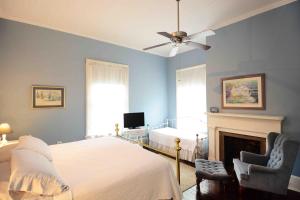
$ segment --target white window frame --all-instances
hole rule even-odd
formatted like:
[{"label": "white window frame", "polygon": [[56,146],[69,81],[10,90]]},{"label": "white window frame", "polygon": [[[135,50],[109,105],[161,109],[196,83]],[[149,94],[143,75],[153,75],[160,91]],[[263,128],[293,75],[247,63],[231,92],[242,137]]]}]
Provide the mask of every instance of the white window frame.
[{"label": "white window frame", "polygon": [[[105,65],[109,65],[117,67],[123,67],[127,68],[127,110],[124,112],[129,112],[129,66],[124,64],[115,63],[97,60],[91,59],[86,59],[86,63],[85,68],[86,78],[85,82],[86,86],[86,134],[85,134],[87,138],[101,136],[103,135],[89,135],[88,130],[89,132],[88,128],[89,114],[88,116],[89,108],[88,102],[89,100],[89,86],[88,82],[90,78],[90,75],[88,74],[90,70],[87,68],[92,67],[92,63],[102,64]],[[123,123],[118,125],[122,130],[123,126]],[[112,131],[114,128],[115,124],[112,124]],[[107,134],[110,135],[114,133],[112,133]],[[115,97],[118,98],[118,96]],[[114,122],[117,123],[119,122]]]},{"label": "white window frame", "polygon": [[[179,69],[176,70],[176,87],[175,85],[176,89],[176,113],[175,111],[176,116],[176,120],[175,127],[178,128],[177,123],[178,125],[178,105],[179,107],[178,102],[178,72],[182,71],[189,70],[197,68],[205,68],[205,74],[206,78],[205,79],[207,78],[206,69],[206,64],[202,64],[200,65],[193,66],[191,67],[187,67]],[[201,123],[203,123],[204,129],[203,129],[206,133],[207,129],[207,120],[206,120],[202,122],[198,122]],[[207,111],[207,91],[205,95],[206,101],[206,103],[205,107]],[[205,85],[206,87],[207,90],[207,85]],[[206,79],[205,82],[207,83]]]}]

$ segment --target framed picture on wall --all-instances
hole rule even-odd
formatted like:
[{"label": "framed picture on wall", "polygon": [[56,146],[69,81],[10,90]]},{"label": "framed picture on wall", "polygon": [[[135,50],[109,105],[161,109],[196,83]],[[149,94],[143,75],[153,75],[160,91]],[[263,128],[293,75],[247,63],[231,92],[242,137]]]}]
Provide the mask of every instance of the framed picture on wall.
[{"label": "framed picture on wall", "polygon": [[222,90],[222,108],[227,109],[256,109],[265,110],[265,74],[252,74],[254,75],[237,76],[235,77],[223,78],[221,82]]},{"label": "framed picture on wall", "polygon": [[32,104],[33,108],[61,108],[65,107],[65,91],[64,87],[56,86],[47,86],[33,85],[32,88]]}]

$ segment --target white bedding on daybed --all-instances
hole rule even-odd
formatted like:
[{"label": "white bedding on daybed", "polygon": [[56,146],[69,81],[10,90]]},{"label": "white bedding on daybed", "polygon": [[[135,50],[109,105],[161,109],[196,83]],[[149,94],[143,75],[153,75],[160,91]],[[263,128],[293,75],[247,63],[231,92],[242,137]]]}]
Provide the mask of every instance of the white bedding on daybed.
[{"label": "white bedding on daybed", "polygon": [[[60,175],[70,187],[72,195],[74,200],[151,200],[166,199],[181,200],[182,194],[173,171],[171,165],[166,159],[144,149],[139,146],[114,137],[99,138],[55,145],[50,146],[54,164],[57,170]],[[7,190],[2,190],[3,187],[7,188],[7,181],[8,177],[1,177],[0,184],[0,199],[6,200],[9,199],[7,195]],[[64,196],[52,198],[54,200],[71,200],[70,193]]]},{"label": "white bedding on daybed", "polygon": [[[193,154],[197,143],[196,142],[196,133],[192,133],[188,131],[180,130],[174,128],[166,127],[167,128],[154,129],[149,132],[149,143],[151,147],[162,149],[162,150],[175,153],[175,139],[178,138],[181,140],[180,145],[182,149],[180,153],[180,158],[184,160],[187,160],[193,162],[194,160],[194,154]],[[207,134],[205,133],[198,133],[199,142],[201,142],[201,139],[206,138],[207,138]]]}]

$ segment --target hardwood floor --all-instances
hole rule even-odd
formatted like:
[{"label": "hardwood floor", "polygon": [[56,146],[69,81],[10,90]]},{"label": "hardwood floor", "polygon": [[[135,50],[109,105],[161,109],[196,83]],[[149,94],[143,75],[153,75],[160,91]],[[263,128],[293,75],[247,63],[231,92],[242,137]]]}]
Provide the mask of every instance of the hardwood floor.
[{"label": "hardwood floor", "polygon": [[218,182],[214,181],[203,180],[201,184],[201,194],[197,191],[196,186],[193,187],[189,189],[183,193],[183,200],[239,200],[295,200],[299,200],[300,198],[300,193],[293,191],[289,190],[286,196],[272,194],[256,190],[248,189],[244,189],[241,191],[237,182],[238,181],[234,181],[226,186],[226,189],[222,191],[220,186]]}]

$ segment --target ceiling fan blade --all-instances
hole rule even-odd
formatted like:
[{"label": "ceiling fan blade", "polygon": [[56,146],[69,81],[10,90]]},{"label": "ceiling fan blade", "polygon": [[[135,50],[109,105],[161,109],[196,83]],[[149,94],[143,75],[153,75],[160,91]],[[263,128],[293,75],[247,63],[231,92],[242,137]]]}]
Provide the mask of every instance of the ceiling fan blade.
[{"label": "ceiling fan blade", "polygon": [[212,30],[209,29],[207,30],[196,33],[190,35],[186,37],[186,39],[191,40],[201,37],[206,37],[210,36],[215,35],[215,32]]},{"label": "ceiling fan blade", "polygon": [[156,45],[149,47],[143,49],[144,51],[155,48],[169,44],[171,44],[171,42],[168,42],[164,43]]},{"label": "ceiling fan blade", "polygon": [[166,32],[158,32],[156,33],[171,39],[173,36],[170,34]]},{"label": "ceiling fan blade", "polygon": [[171,50],[169,54],[169,57],[173,57],[177,54],[179,47],[178,46],[174,46]]},{"label": "ceiling fan blade", "polygon": [[206,45],[190,41],[188,41],[183,43],[187,44],[186,45],[197,48],[200,48],[204,50],[207,50],[211,48],[211,46]]}]

